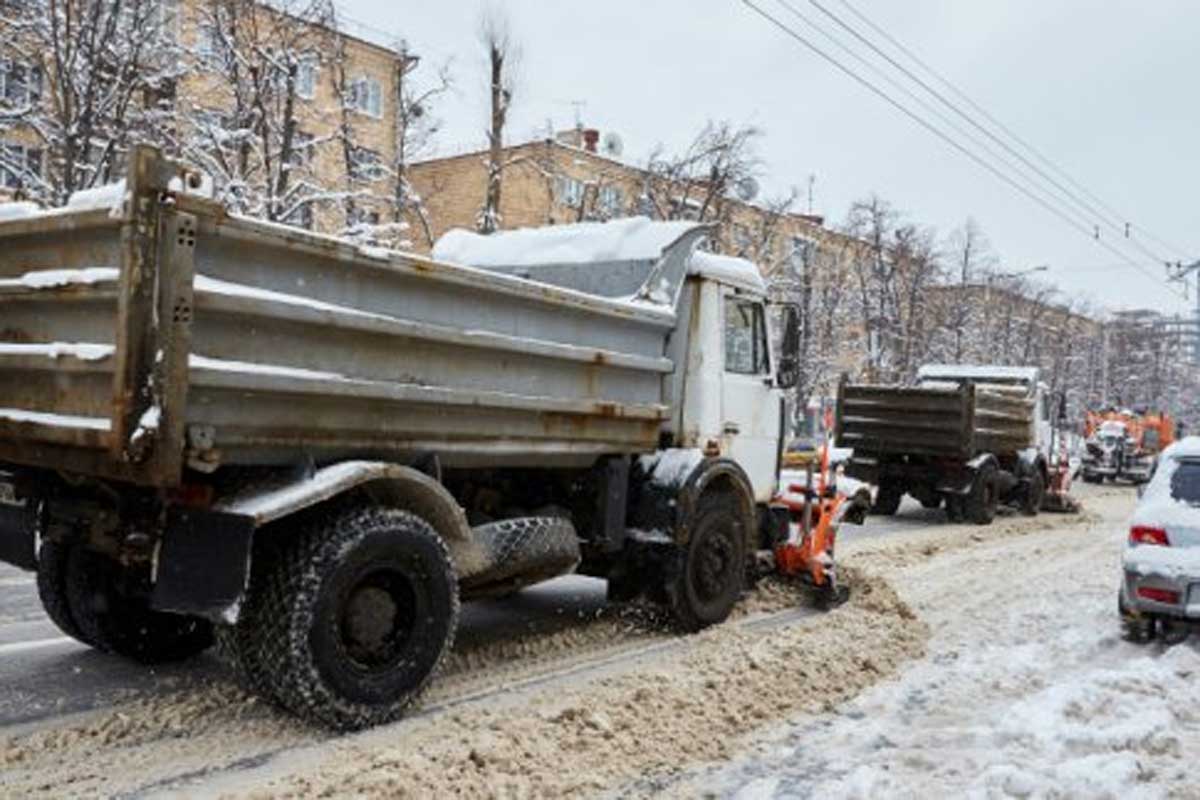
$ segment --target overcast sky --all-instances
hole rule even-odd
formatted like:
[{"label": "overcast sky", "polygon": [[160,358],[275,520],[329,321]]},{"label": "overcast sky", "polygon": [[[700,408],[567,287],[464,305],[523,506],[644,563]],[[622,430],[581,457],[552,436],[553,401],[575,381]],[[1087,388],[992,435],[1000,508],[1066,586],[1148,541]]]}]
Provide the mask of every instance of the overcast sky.
[{"label": "overcast sky", "polygon": [[[622,135],[628,160],[638,162],[658,143],[681,148],[709,118],[760,125],[764,191],[774,194],[815,176],[814,211],[839,222],[852,201],[876,192],[914,220],[947,233],[971,215],[981,224],[1007,272],[1048,263],[1046,278],[1070,296],[1084,296],[1112,308],[1151,307],[1169,311],[1190,311],[1195,301],[1143,274],[978,166],[764,20],[739,0],[507,0],[503,3],[523,52],[511,131],[514,140],[574,124],[576,100],[586,125]],[[1172,246],[1141,237],[1149,255],[1106,226],[1101,236],[1158,277],[1165,272],[1160,260],[1200,260],[1200,2],[1189,0],[927,0],[848,0],[860,10],[1130,222]],[[402,36],[424,60],[423,71],[450,60],[458,89],[437,110],[446,125],[438,143],[443,153],[482,145],[486,109],[483,58],[476,36],[480,0],[443,0],[439,4],[338,0],[343,12],[386,33]],[[756,1],[938,126],[944,126],[805,25],[775,0]],[[837,31],[809,0],[788,0],[796,10]],[[819,0],[824,6],[869,33],[840,0]],[[1081,210],[1081,224],[1090,228],[1096,215]]]}]

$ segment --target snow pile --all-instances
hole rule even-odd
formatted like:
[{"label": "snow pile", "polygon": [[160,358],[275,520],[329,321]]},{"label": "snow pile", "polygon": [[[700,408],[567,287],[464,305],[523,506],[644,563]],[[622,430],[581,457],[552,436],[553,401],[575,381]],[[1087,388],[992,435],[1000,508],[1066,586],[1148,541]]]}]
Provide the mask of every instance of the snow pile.
[{"label": "snow pile", "polygon": [[0,204],[0,221],[23,219],[37,216],[41,210],[37,204],[30,202],[6,202]]},{"label": "snow pile", "polygon": [[30,271],[17,278],[0,279],[0,289],[16,288],[39,289],[59,288],[71,285],[88,285],[119,280],[119,269],[107,267],[90,267],[78,269],[57,269]]},{"label": "snow pile", "polygon": [[1200,547],[1193,546],[1189,547],[1146,545],[1136,545],[1128,548],[1124,556],[1123,562],[1125,570],[1141,576],[1157,575],[1173,579],[1190,578],[1200,581]]},{"label": "snow pile", "polygon": [[78,416],[34,411],[12,408],[0,408],[0,421],[35,424],[52,427],[106,431],[110,430],[111,422],[106,418]]},{"label": "snow pile", "polygon": [[767,285],[757,267],[751,262],[741,258],[719,255],[697,250],[692,256],[689,273],[722,283],[765,294]]},{"label": "snow pile", "polygon": [[652,475],[654,483],[661,486],[674,487],[681,485],[704,459],[703,453],[695,449],[671,449],[641,456],[638,461],[638,466],[644,474]]},{"label": "snow pile", "polygon": [[112,217],[116,218],[121,216],[125,203],[129,196],[125,180],[119,182],[74,192],[68,199],[66,209],[73,211],[84,211],[108,209]]},{"label": "snow pile", "polygon": [[22,344],[0,343],[0,357],[8,355],[13,356],[43,356],[56,360],[63,357],[70,357],[84,361],[101,361],[110,358],[114,352],[113,345],[90,343],[70,343],[56,342],[47,344]]},{"label": "snow pile", "polygon": [[602,223],[587,223],[519,229],[485,236],[461,229],[452,230],[443,235],[434,246],[432,255],[435,260],[486,268],[526,266],[553,264],[584,264],[617,261],[654,261],[661,257],[664,250],[690,231],[703,226],[693,222],[655,222],[642,216]]}]

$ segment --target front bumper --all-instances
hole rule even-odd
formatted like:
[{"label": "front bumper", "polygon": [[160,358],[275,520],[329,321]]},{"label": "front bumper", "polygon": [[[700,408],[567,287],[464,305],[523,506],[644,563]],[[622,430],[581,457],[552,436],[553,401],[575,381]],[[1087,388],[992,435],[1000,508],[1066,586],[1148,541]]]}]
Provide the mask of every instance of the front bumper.
[{"label": "front bumper", "polygon": [[[1188,576],[1170,575],[1125,568],[1122,589],[1122,601],[1125,608],[1133,614],[1180,619],[1200,622],[1200,575]],[[1175,593],[1179,598],[1178,603],[1166,603],[1139,595],[1139,588],[1162,590]]]}]

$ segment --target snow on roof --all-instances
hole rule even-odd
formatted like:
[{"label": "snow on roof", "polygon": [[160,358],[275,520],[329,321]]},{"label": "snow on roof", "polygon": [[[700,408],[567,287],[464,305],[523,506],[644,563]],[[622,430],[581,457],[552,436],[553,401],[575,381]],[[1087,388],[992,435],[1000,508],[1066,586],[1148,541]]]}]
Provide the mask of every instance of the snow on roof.
[{"label": "snow on roof", "polygon": [[692,254],[689,273],[722,283],[764,294],[767,290],[766,284],[758,268],[751,262],[745,259],[714,254],[698,250]]},{"label": "snow on roof", "polygon": [[593,222],[505,231],[486,236],[461,229],[452,230],[443,235],[434,246],[432,253],[435,260],[481,267],[505,267],[621,261],[656,261],[667,248],[685,234],[701,226],[693,222],[655,222],[641,216],[603,223]]},{"label": "snow on roof", "polygon": [[1200,459],[1200,436],[1188,436],[1175,442],[1163,451],[1161,458],[1189,459]]},{"label": "snow on roof", "polygon": [[1038,372],[1037,367],[1026,367],[987,365],[964,365],[930,364],[921,367],[918,374],[920,379],[949,380],[1002,381],[1008,382],[1017,381],[1032,383],[1037,380]]}]

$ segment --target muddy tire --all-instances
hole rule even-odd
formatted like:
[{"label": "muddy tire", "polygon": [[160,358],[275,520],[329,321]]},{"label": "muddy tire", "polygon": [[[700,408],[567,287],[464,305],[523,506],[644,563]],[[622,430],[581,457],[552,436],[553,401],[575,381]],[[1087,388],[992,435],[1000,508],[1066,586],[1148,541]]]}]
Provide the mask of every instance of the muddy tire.
[{"label": "muddy tire", "polygon": [[461,589],[464,596],[473,598],[505,596],[537,583],[571,572],[581,561],[581,552],[576,530],[570,520],[560,517],[523,517],[486,524],[472,528],[472,536],[487,556],[489,564],[487,568],[462,579]]},{"label": "muddy tire", "polygon": [[726,620],[740,596],[744,585],[746,566],[746,533],[736,497],[726,492],[711,492],[701,497],[689,526],[690,536],[686,545],[677,548],[673,558],[667,566],[664,585],[667,601],[677,626],[686,632],[694,632]]},{"label": "muddy tire", "polygon": [[1029,480],[1022,498],[1021,507],[1022,513],[1029,516],[1036,516],[1040,511],[1045,498],[1046,488],[1045,479],[1040,469],[1035,468],[1033,476]]},{"label": "muddy tire", "polygon": [[97,649],[147,664],[156,664],[188,659],[209,648],[213,643],[212,624],[203,619],[152,610],[146,597],[127,594],[115,579],[119,567],[102,555],[74,546],[67,550],[65,573],[69,614],[81,633],[80,639]]},{"label": "muddy tire", "polygon": [[271,683],[271,695],[287,709],[304,718],[337,730],[356,730],[398,719],[420,694],[450,650],[460,611],[457,577],[447,547],[430,524],[410,512],[380,508],[343,509],[313,516],[283,544],[267,576],[257,616],[262,643],[258,658]]},{"label": "muddy tire", "polygon": [[269,545],[265,537],[256,540],[251,565],[251,577],[236,625],[215,625],[216,656],[229,668],[236,683],[245,691],[279,705],[269,673],[264,666],[262,627],[262,606],[265,582],[278,556],[277,549]]},{"label": "muddy tire", "polygon": [[871,509],[871,514],[879,516],[891,516],[897,513],[904,493],[897,486],[882,484],[879,488],[875,501]]},{"label": "muddy tire", "polygon": [[970,491],[964,498],[966,520],[977,525],[990,525],[994,519],[998,505],[999,497],[999,489],[995,464],[986,463],[980,467],[975,476]]},{"label": "muddy tire", "polygon": [[94,648],[94,643],[88,640],[72,616],[69,605],[67,585],[67,557],[69,550],[68,546],[46,539],[39,549],[36,580],[39,597],[44,610],[53,623],[66,635]]}]

